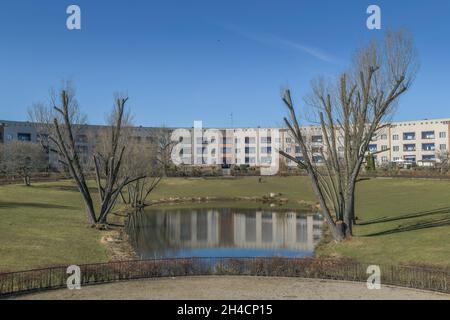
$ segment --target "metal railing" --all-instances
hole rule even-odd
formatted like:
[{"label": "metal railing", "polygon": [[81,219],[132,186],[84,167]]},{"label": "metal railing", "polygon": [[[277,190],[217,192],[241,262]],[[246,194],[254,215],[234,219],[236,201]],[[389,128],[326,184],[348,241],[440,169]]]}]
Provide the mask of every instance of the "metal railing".
[{"label": "metal railing", "polygon": [[[148,278],[189,276],[213,275],[277,276],[356,281],[366,282],[368,277],[367,270],[368,264],[344,260],[308,258],[284,258],[278,257],[256,258],[175,258],[167,259],[123,261],[104,263],[79,265],[81,272],[81,285],[87,285]],[[65,288],[68,277],[66,265],[41,269],[0,274],[0,297],[53,289]],[[450,293],[450,271],[446,269],[406,266],[396,266],[380,265],[381,273],[381,283],[404,287]]]}]

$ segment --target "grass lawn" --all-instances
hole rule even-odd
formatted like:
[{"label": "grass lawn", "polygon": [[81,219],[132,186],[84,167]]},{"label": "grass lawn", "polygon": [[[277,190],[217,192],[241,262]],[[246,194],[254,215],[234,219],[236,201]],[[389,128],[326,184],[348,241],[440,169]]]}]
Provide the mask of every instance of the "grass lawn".
[{"label": "grass lawn", "polygon": [[[362,225],[355,227],[355,238],[342,244],[329,243],[320,247],[318,251],[319,255],[349,256],[365,262],[382,263],[405,263],[450,265],[450,245],[448,241],[450,234],[450,181],[413,180],[401,179],[373,179],[358,183],[357,212],[359,221]],[[102,262],[108,260],[108,253],[100,242],[102,233],[88,227],[81,198],[70,182],[37,183],[31,187],[16,185],[0,186],[0,270],[20,270],[57,264]],[[289,199],[288,207],[301,208],[300,200],[315,202],[308,179],[304,177],[266,177],[261,184],[256,177],[234,179],[212,178],[207,179],[195,178],[184,179],[180,178],[166,178],[152,196],[153,199],[173,197],[240,197],[262,196],[272,192],[279,192]]]}]

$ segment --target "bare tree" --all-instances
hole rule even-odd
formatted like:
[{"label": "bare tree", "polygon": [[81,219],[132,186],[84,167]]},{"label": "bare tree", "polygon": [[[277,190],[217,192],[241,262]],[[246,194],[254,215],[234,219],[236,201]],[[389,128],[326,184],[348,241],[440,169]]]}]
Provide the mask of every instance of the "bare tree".
[{"label": "bare tree", "polygon": [[127,151],[124,157],[124,163],[121,169],[121,175],[139,178],[126,186],[121,193],[121,198],[123,203],[137,209],[142,208],[146,205],[146,201],[150,194],[158,185],[161,180],[163,174],[163,170],[158,160],[158,144],[153,131],[153,135],[149,137],[142,137],[129,135],[127,139]]},{"label": "bare tree", "polygon": [[132,129],[131,126],[131,116],[125,111],[125,107],[128,97],[121,97],[117,96],[114,108],[109,117],[110,126],[102,130],[102,137],[98,140],[105,142],[93,154],[97,186],[100,197],[100,210],[97,222],[104,225],[107,221],[107,217],[115,205],[124,187],[130,184],[135,183],[147,177],[147,173],[141,171],[123,170],[123,162],[130,164],[131,159],[130,156],[129,147]]},{"label": "bare tree", "polygon": [[171,138],[171,131],[163,126],[154,131],[155,142],[156,161],[157,161],[162,172],[161,173],[162,176],[167,176],[168,170],[171,165],[171,156],[173,148],[176,144]]},{"label": "bare tree", "polygon": [[[388,32],[382,44],[375,42],[356,52],[351,71],[341,75],[335,83],[326,84],[322,79],[313,85],[313,94],[307,102],[313,107],[323,134],[323,146],[314,152],[310,141],[300,126],[289,89],[284,92],[283,100],[289,111],[289,116],[284,119],[287,127],[301,149],[303,158],[300,160],[280,151],[284,156],[306,168],[312,183],[313,189],[321,207],[322,212],[336,241],[341,241],[352,236],[352,228],[355,217],[354,211],[356,182],[370,142],[379,130],[387,124],[396,107],[398,98],[411,87],[417,68],[412,40],[405,32]],[[320,161],[316,161],[316,154],[320,154]]]},{"label": "bare tree", "polygon": [[[102,133],[108,138],[99,140],[104,142],[101,148],[97,147],[92,157],[80,148],[77,137],[84,127],[85,123],[85,118],[81,113],[72,88],[69,83],[62,89],[59,99],[52,93],[52,104],[49,108],[42,104],[36,104],[29,112],[31,120],[36,124],[40,134],[47,138],[41,142],[48,152],[56,154],[62,166],[66,168],[75,182],[85,204],[89,223],[102,225],[106,224],[108,215],[112,210],[121,191],[127,184],[133,182],[142,177],[133,178],[119,175],[126,144],[122,135],[125,130],[123,126],[126,120],[125,105],[128,99],[119,97],[115,99],[115,105],[109,119],[109,125],[99,132],[99,138]],[[97,215],[87,181],[88,176],[92,171],[92,166],[95,173],[100,202],[100,209]]]},{"label": "bare tree", "polygon": [[0,146],[0,171],[2,172],[7,176],[15,177],[18,176],[22,178],[25,185],[30,186],[31,184],[31,178],[33,174],[40,173],[47,169],[48,163],[45,152],[42,149],[40,145],[34,143],[22,141],[14,141]]}]

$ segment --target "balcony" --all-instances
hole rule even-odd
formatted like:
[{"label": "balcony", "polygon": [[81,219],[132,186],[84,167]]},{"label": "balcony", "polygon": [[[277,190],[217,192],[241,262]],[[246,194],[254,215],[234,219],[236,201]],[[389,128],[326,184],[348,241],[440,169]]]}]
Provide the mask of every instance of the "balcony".
[{"label": "balcony", "polygon": [[422,139],[435,139],[435,132],[433,131],[424,131],[426,132],[422,132],[421,137],[422,135]]},{"label": "balcony", "polygon": [[403,146],[403,151],[412,152],[412,151],[416,151],[416,145],[414,144],[407,144]]},{"label": "balcony", "polygon": [[435,144],[433,143],[429,143],[425,144],[422,144],[422,151],[435,151]]},{"label": "balcony", "polygon": [[410,132],[408,133],[404,133],[403,136],[403,140],[415,140],[415,134],[414,132]]}]

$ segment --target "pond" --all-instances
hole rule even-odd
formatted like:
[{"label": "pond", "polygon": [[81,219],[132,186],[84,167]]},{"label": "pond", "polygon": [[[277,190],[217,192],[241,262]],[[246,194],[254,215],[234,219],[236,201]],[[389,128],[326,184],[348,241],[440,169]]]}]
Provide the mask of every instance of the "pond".
[{"label": "pond", "polygon": [[139,257],[143,259],[186,257],[263,257],[273,256],[296,257],[312,256],[316,243],[320,240],[323,216],[293,212],[280,212],[268,210],[218,208],[212,209],[178,209],[150,210],[132,215],[127,223],[126,228],[131,243]]}]

